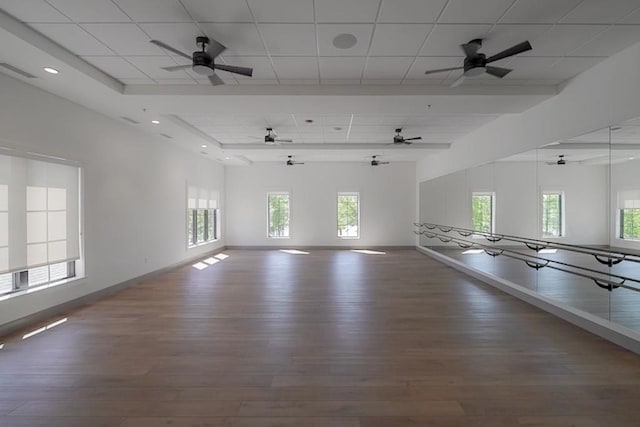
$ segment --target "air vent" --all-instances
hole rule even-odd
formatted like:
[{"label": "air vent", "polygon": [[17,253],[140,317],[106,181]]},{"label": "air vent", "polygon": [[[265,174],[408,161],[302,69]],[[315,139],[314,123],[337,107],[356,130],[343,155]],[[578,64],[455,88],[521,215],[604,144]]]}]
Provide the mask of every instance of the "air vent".
[{"label": "air vent", "polygon": [[26,78],[35,78],[37,77],[27,72],[13,66],[7,63],[0,63],[0,67],[2,67]]},{"label": "air vent", "polygon": [[173,139],[173,137],[167,134],[163,133],[160,134],[160,135],[168,139]]},{"label": "air vent", "polygon": [[122,119],[133,124],[139,124],[141,123],[131,118],[125,116],[121,116],[121,120]]}]

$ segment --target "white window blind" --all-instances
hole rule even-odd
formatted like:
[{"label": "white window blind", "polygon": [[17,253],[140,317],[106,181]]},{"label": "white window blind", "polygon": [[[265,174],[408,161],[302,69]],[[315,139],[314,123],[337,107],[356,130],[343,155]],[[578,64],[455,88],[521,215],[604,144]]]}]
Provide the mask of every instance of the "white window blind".
[{"label": "white window blind", "polygon": [[30,269],[51,264],[75,260],[79,259],[79,171],[77,167],[11,156],[0,155],[0,274],[15,271]]},{"label": "white window blind", "polygon": [[618,192],[618,209],[640,209],[640,190],[626,190]]}]

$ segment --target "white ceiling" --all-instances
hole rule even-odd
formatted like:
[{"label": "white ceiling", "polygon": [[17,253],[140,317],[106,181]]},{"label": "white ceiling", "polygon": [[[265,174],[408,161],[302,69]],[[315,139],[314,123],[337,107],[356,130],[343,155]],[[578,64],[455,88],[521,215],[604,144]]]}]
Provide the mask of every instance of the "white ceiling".
[{"label": "white ceiling", "polygon": [[[0,0],[0,10],[18,19],[18,23],[0,13],[0,59],[37,76],[31,80],[1,69],[11,76],[115,118],[129,117],[141,123],[135,126],[147,132],[170,135],[172,142],[199,153],[205,144],[207,156],[224,162],[277,161],[291,152],[312,161],[361,160],[377,154],[396,161],[420,159],[504,114],[519,113],[556,94],[562,83],[622,49],[640,41],[640,0],[119,0]],[[169,73],[159,67],[185,63],[183,59],[148,42],[157,38],[188,53],[196,49],[194,37],[204,33],[228,46],[220,60],[229,64],[254,67],[253,79],[219,72],[227,86],[212,88],[207,80],[189,70]],[[493,54],[528,38],[534,50],[496,64],[515,69],[503,80],[484,75],[453,89],[448,86],[459,74],[423,75],[427,69],[462,65],[460,45],[474,38],[484,38],[482,52]],[[274,127],[281,137],[294,139],[294,145],[259,146],[267,126]],[[401,127],[406,137],[422,135],[423,142],[409,146],[389,146],[395,127]],[[354,34],[359,42],[346,51],[333,47],[333,38],[340,33]],[[42,66],[54,66],[62,71],[57,77],[43,74]],[[150,125],[151,118],[162,120],[159,126]]]}]

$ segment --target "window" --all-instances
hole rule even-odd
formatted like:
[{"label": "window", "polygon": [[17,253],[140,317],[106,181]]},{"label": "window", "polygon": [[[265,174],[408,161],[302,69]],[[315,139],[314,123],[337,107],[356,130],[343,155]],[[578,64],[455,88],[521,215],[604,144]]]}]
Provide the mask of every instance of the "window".
[{"label": "window", "polygon": [[188,247],[193,247],[202,244],[208,243],[219,239],[219,210],[217,206],[218,193],[216,191],[199,189],[195,187],[188,187],[187,218],[187,233]]},{"label": "window", "polygon": [[80,250],[79,167],[12,156],[0,155],[0,295],[56,282],[76,276],[76,263],[80,258]]},{"label": "window", "polygon": [[472,195],[472,225],[474,230],[489,233],[494,233],[494,194],[485,192],[474,192]]},{"label": "window", "polygon": [[268,195],[268,237],[277,238],[285,238],[290,237],[290,200],[288,192],[270,192]]},{"label": "window", "polygon": [[337,225],[338,237],[343,238],[359,238],[359,193],[338,193],[337,200]]},{"label": "window", "polygon": [[564,199],[562,192],[542,192],[542,213],[541,217],[542,221],[542,237],[547,238],[553,238],[562,237],[564,234],[563,207]]},{"label": "window", "polygon": [[640,240],[640,191],[623,191],[618,194],[619,226],[619,236],[621,239],[636,240]]}]

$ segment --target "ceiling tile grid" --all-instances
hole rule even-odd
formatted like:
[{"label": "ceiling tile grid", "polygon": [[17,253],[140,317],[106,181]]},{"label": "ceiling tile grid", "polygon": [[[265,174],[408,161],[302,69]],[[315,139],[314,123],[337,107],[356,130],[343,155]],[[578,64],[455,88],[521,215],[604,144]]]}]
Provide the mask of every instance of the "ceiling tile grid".
[{"label": "ceiling tile grid", "polygon": [[[156,64],[184,64],[183,59],[150,43],[150,39],[158,39],[188,54],[196,50],[195,36],[206,35],[219,41],[228,47],[219,60],[228,64],[251,66],[257,71],[253,81],[233,75],[220,76],[224,81],[233,84],[408,84],[447,85],[459,75],[459,71],[426,76],[424,70],[460,66],[464,57],[459,45],[475,38],[484,38],[482,52],[490,55],[528,39],[534,49],[499,65],[515,69],[504,79],[487,78],[469,79],[462,84],[547,84],[568,79],[640,40],[640,2],[634,0],[268,0],[0,0],[0,8],[117,79],[162,84],[166,81],[184,79],[203,84],[207,81],[194,73],[179,71],[169,77],[165,71],[153,69]],[[353,34],[356,44],[348,48],[334,46],[334,38],[342,34]],[[527,64],[526,70],[515,68]]]}]

